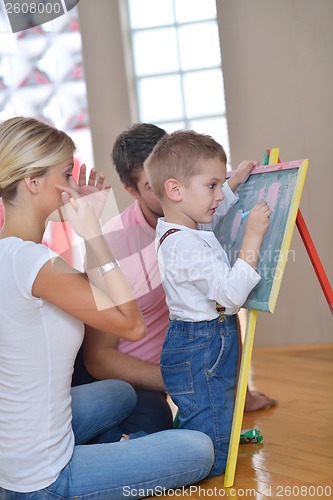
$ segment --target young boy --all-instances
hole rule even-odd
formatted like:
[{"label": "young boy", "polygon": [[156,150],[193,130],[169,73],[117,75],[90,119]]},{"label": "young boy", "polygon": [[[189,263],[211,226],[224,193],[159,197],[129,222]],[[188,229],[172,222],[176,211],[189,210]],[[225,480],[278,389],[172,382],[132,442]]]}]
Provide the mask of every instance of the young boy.
[{"label": "young boy", "polygon": [[[145,163],[145,168],[150,185],[162,204],[165,217],[159,219],[156,229],[158,260],[170,314],[170,324],[163,347],[161,359],[161,369],[166,389],[178,407],[181,428],[200,429],[212,438],[215,448],[215,461],[210,476],[224,473],[226,462],[231,429],[238,364],[238,347],[236,314],[260,278],[255,269],[263,237],[269,226],[270,211],[266,202],[258,203],[251,211],[247,219],[244,240],[237,260],[232,268],[226,254],[211,230],[201,230],[211,227],[213,219],[224,214],[235,201],[226,182],[226,156],[222,147],[212,137],[189,131],[177,131],[161,139]],[[242,162],[236,173],[244,182],[256,162]]]}]

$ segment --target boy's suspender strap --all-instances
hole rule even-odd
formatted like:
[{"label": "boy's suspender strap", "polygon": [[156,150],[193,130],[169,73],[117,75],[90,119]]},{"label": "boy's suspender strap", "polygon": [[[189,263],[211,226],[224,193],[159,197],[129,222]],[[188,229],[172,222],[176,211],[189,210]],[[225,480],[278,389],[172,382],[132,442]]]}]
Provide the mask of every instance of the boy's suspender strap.
[{"label": "boy's suspender strap", "polygon": [[157,247],[157,251],[158,251],[161,245],[166,238],[168,236],[176,232],[181,231],[181,229],[176,228],[172,228],[170,229],[164,233],[160,239]]},{"label": "boy's suspender strap", "polygon": [[[159,241],[157,248],[157,253],[160,247],[163,242],[169,235],[179,231],[181,231],[181,229],[175,228],[171,228],[163,234]],[[225,317],[225,307],[222,306],[216,302],[216,308],[219,315],[219,322],[220,322],[224,321]]]}]

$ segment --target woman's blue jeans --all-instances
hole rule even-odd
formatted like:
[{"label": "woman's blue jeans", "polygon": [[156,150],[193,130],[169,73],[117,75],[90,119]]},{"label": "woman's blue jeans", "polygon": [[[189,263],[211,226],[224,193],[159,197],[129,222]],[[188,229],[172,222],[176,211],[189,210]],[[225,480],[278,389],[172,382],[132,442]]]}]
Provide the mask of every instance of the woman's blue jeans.
[{"label": "woman's blue jeans", "polygon": [[199,432],[184,430],[167,430],[133,440],[104,444],[85,444],[100,433],[116,426],[132,412],[136,404],[136,395],[132,387],[125,382],[117,380],[106,380],[72,388],[73,426],[76,442],[72,457],[55,482],[45,489],[30,493],[18,493],[0,489],[0,500],[55,500],[60,499],[83,500],[114,500],[130,498],[141,498],[167,489],[195,483],[206,477],[209,473],[214,461],[213,445],[209,437]]},{"label": "woman's blue jeans", "polygon": [[[139,431],[148,434],[173,428],[173,416],[169,405],[166,398],[166,393],[162,391],[151,390],[135,389],[136,395],[137,403],[135,408],[128,417],[121,422],[119,426],[115,426],[103,433],[92,439],[90,443],[107,443],[119,441],[123,434],[138,435]],[[98,381],[90,375],[85,366],[83,356],[82,347],[78,353],[75,362],[72,382],[72,386],[77,386]]]},{"label": "woman's blue jeans", "polygon": [[238,367],[239,343],[236,316],[232,314],[221,321],[217,318],[211,321],[191,322],[172,320],[167,331],[161,357],[161,370],[166,389],[179,410],[180,429],[200,430],[210,436],[214,444],[215,452],[215,461],[210,476],[222,474],[225,470],[231,431]]}]

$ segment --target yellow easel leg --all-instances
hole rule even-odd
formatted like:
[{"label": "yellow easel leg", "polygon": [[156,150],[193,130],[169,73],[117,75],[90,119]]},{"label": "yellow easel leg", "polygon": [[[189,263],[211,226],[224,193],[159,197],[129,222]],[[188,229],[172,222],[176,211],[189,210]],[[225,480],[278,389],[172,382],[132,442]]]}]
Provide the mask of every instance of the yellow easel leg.
[{"label": "yellow easel leg", "polygon": [[240,438],[240,434],[244,410],[247,385],[249,376],[250,366],[257,316],[257,311],[250,310],[247,325],[243,348],[238,382],[233,419],[228,455],[224,480],[224,487],[229,487],[233,486]]}]

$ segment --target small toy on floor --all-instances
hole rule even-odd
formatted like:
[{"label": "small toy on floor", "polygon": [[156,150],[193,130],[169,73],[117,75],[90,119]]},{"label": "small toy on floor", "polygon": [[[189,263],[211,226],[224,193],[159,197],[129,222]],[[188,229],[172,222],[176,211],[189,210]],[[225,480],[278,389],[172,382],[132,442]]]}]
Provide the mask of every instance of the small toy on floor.
[{"label": "small toy on floor", "polygon": [[240,444],[244,444],[259,443],[263,440],[263,436],[260,434],[260,430],[255,428],[251,428],[253,429],[247,429],[241,430],[240,439]]}]

